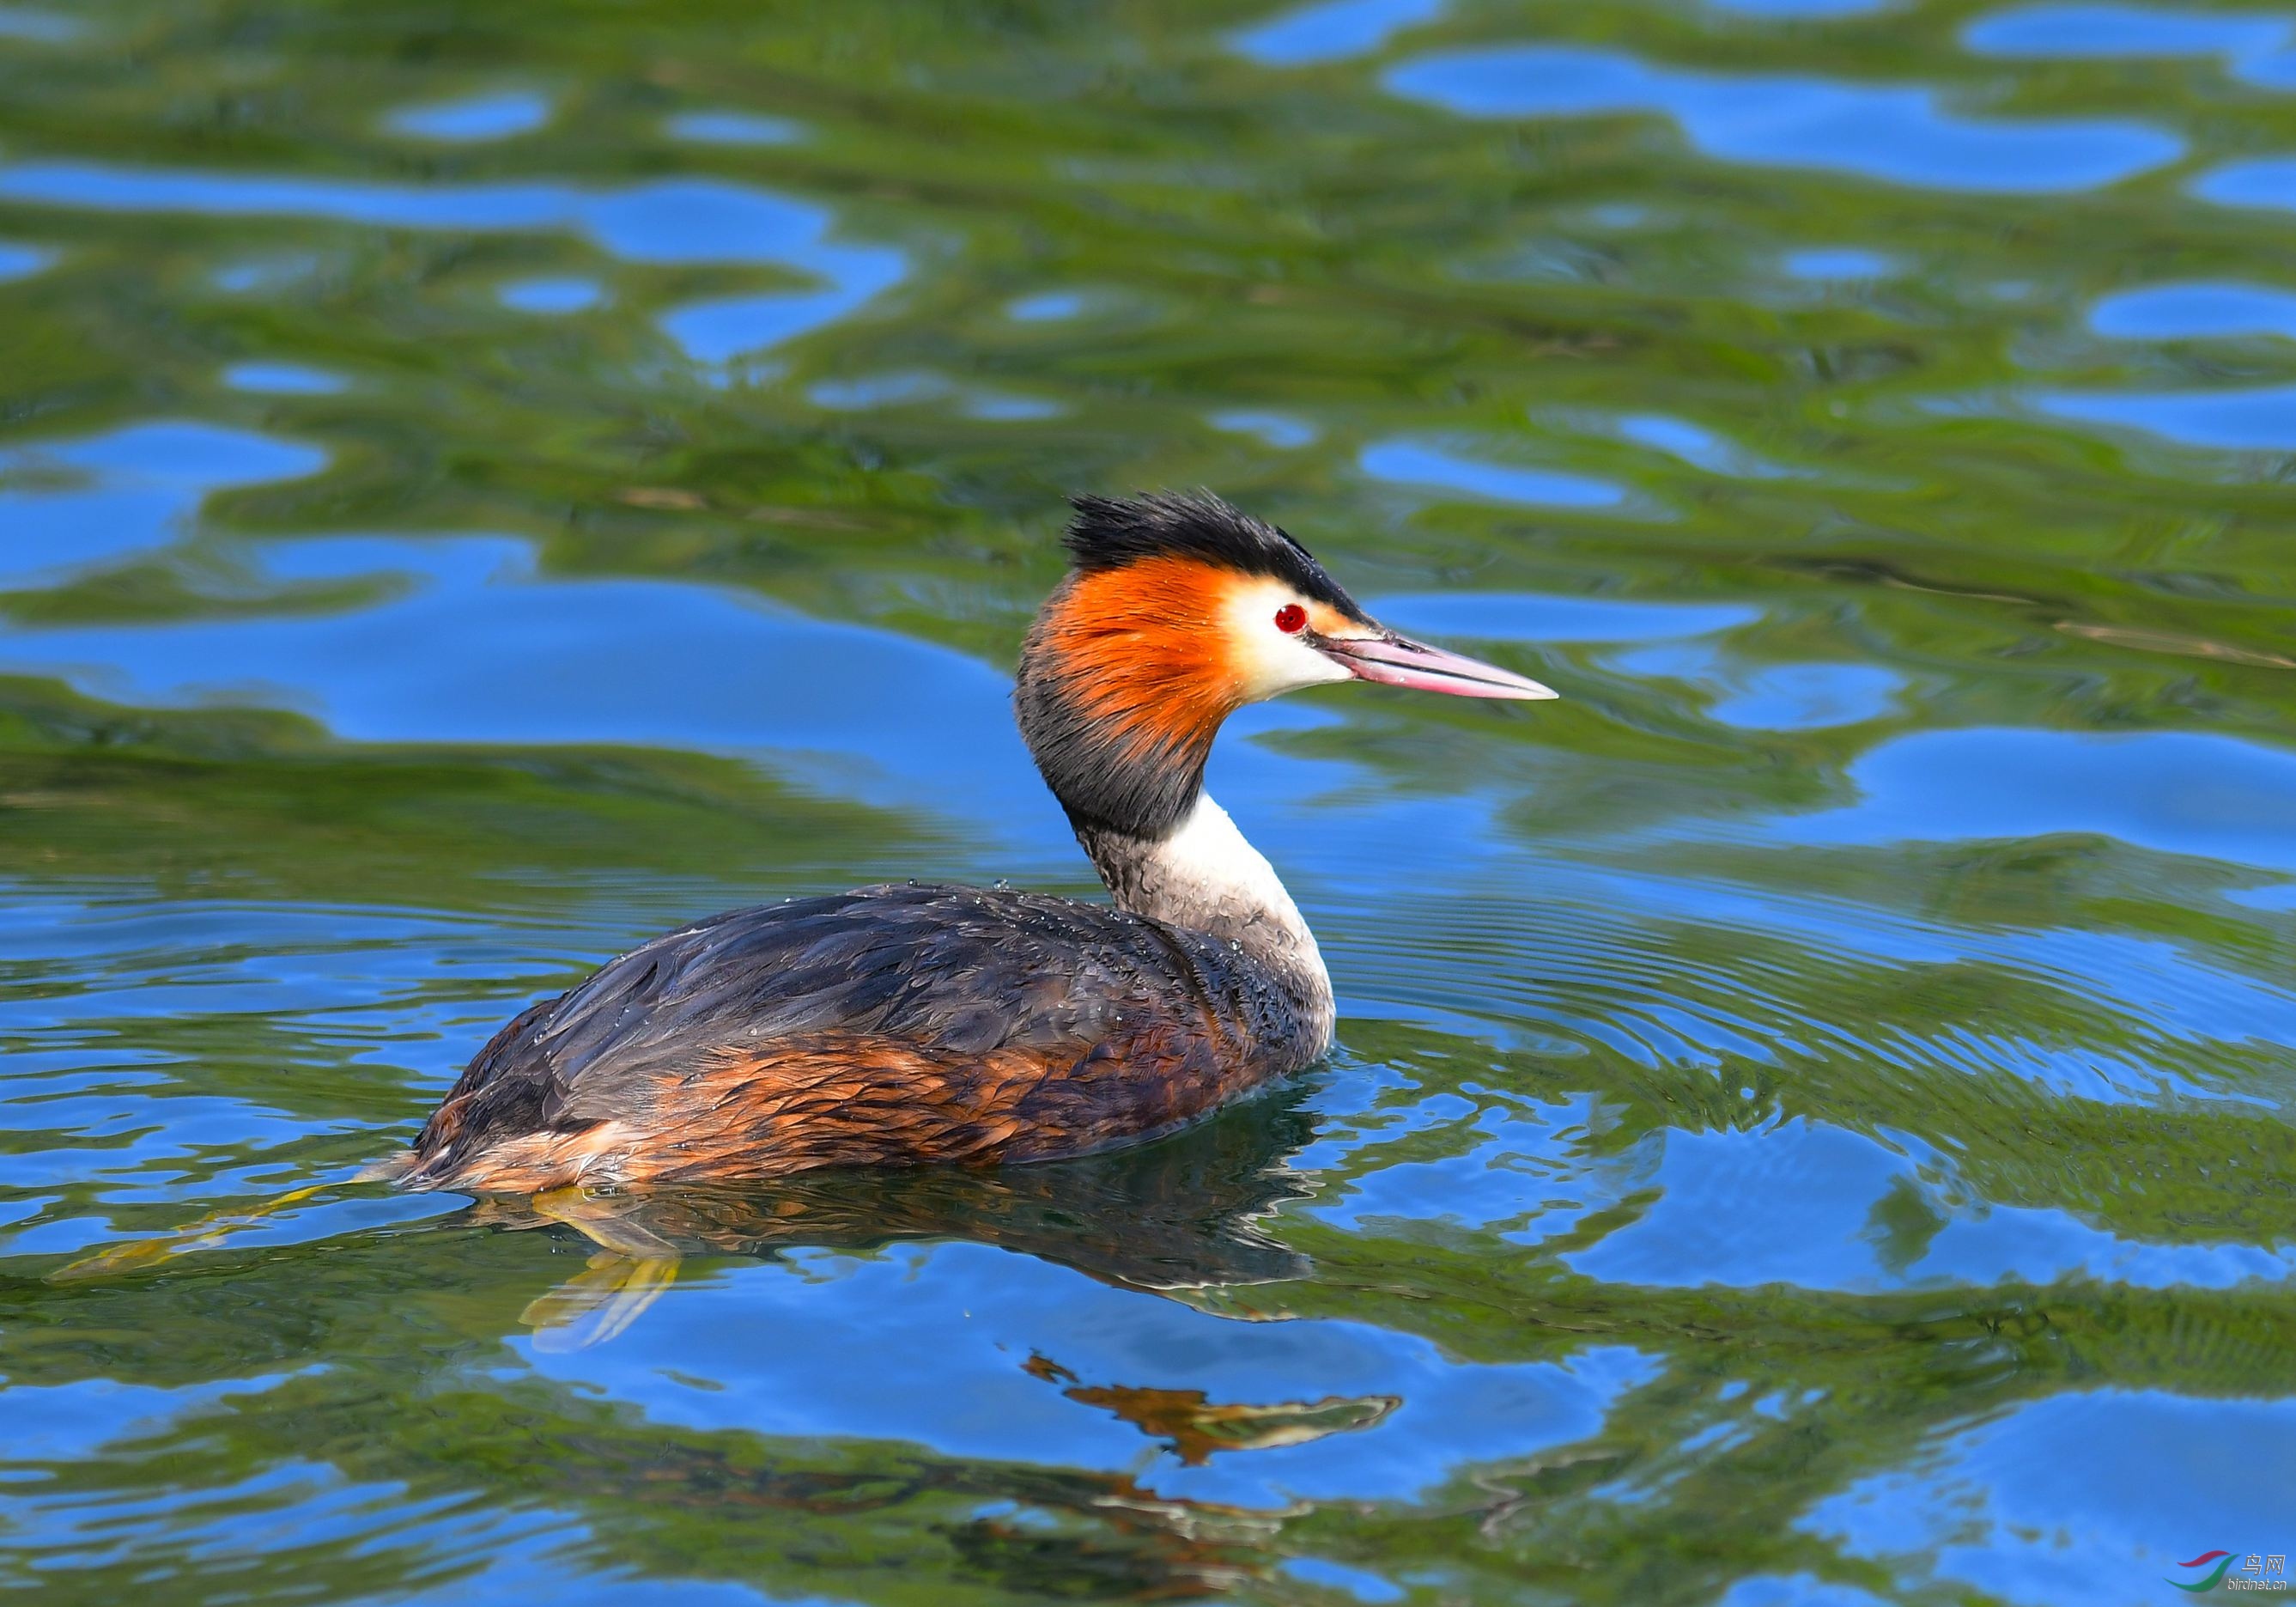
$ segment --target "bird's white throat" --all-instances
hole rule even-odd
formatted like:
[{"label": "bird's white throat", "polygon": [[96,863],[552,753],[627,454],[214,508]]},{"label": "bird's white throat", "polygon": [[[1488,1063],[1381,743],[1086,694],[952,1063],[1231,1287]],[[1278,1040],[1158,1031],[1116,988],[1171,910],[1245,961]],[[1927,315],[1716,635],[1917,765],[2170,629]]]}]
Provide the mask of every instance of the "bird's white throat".
[{"label": "bird's white throat", "polygon": [[1079,831],[1079,839],[1120,907],[1167,925],[1202,932],[1232,942],[1284,977],[1327,1034],[1333,1014],[1329,975],[1312,932],[1269,861],[1246,840],[1229,815],[1207,794],[1199,794],[1189,813],[1171,833],[1153,841],[1120,834]]}]

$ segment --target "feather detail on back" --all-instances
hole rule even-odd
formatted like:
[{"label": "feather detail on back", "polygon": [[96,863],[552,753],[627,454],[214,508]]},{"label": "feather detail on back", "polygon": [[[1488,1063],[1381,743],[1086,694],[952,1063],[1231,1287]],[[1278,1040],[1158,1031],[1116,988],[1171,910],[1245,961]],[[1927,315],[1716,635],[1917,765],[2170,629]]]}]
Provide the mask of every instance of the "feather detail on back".
[{"label": "feather detail on back", "polygon": [[1305,1065],[1323,1051],[1322,1024],[1308,1019],[1282,977],[1232,945],[1111,908],[1006,890],[907,885],[734,911],[660,938],[615,960],[573,991],[525,1010],[481,1051],[417,1139],[407,1183],[520,1193],[568,1183],[771,1175],[843,1164],[996,1163],[1080,1154],[1183,1123],[1241,1089]]}]

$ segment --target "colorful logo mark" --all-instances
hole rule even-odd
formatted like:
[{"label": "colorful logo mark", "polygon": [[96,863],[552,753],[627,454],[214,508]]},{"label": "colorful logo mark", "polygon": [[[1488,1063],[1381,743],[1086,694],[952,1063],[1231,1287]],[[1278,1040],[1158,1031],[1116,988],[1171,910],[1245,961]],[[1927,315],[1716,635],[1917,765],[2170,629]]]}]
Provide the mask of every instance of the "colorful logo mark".
[{"label": "colorful logo mark", "polygon": [[2195,1594],[2206,1592],[2216,1588],[2231,1565],[2232,1554],[2225,1550],[2210,1550],[2176,1566],[2187,1570],[2197,1569],[2213,1562],[2214,1566],[2202,1579],[2189,1583],[2173,1579],[2164,1580],[2180,1590]]}]

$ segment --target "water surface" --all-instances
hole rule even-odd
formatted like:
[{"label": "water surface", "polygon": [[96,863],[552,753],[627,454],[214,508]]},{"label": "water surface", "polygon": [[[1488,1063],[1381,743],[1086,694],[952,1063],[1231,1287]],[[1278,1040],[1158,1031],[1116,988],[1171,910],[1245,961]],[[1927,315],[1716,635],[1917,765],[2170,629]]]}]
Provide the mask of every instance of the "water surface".
[{"label": "water surface", "polygon": [[[2167,1603],[2203,1552],[2284,1557],[2296,1539],[2296,14],[2269,9],[1849,0],[1133,8],[373,5],[0,8],[0,1581],[50,1602],[1607,1603]],[[1008,677],[1070,491],[1205,484],[1286,523],[1387,617],[1556,685],[1562,702],[1511,708],[1331,688],[1237,719],[1212,785],[1300,896],[1342,994],[1341,1049],[1316,1072],[1159,1144],[1072,1165],[622,1199],[582,1232],[558,1210],[360,1184],[508,1014],[652,932],[733,904],[912,875],[1093,890],[1009,723]]]}]

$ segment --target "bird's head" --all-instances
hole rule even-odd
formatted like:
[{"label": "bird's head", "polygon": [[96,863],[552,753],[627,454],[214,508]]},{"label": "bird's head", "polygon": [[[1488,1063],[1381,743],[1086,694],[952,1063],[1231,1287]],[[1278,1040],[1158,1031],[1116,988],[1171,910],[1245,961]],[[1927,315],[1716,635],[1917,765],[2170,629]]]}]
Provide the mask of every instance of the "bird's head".
[{"label": "bird's head", "polygon": [[1283,532],[1202,493],[1118,499],[1079,497],[1065,539],[1072,568],[1041,609],[1023,650],[1015,696],[1021,729],[1048,784],[1078,826],[1159,838],[1179,824],[1196,800],[1212,740],[1225,719],[1242,705],[1319,683],[1362,680],[1478,698],[1546,699],[1557,694],[1509,671],[1411,640],[1374,621],[1302,547]]}]

